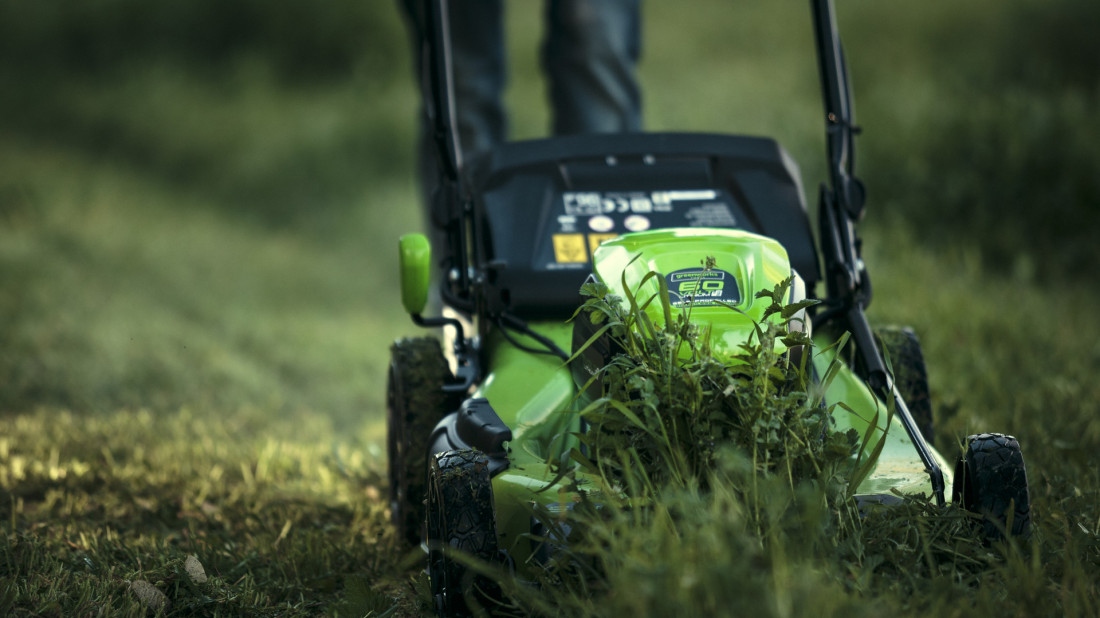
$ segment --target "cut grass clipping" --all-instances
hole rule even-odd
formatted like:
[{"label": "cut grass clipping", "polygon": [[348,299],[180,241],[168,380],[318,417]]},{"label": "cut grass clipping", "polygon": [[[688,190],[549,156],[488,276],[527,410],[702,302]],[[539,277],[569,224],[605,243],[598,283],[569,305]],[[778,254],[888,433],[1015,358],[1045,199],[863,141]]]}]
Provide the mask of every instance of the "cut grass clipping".
[{"label": "cut grass clipping", "polygon": [[[815,352],[811,340],[793,325],[809,303],[784,306],[790,279],[756,297],[772,301],[765,319],[731,359],[715,356],[707,328],[691,323],[689,310],[673,315],[664,286],[655,298],[617,297],[598,281],[584,285],[587,302],[579,309],[601,328],[589,342],[606,333],[621,352],[591,378],[603,384],[603,394],[580,412],[591,428],[580,437],[586,451],[574,450],[559,465],[562,476],[573,479],[579,469],[596,475],[601,486],[590,495],[580,483],[572,485],[582,500],[557,516],[533,511],[547,532],[541,540],[551,548],[539,586],[527,586],[498,571],[495,577],[518,615],[720,615],[738,608],[759,615],[788,615],[793,609],[824,605],[832,612],[864,614],[882,610],[849,593],[875,593],[892,589],[907,596],[947,575],[955,585],[972,586],[994,566],[1021,560],[1012,545],[986,546],[975,531],[973,517],[954,508],[936,508],[926,496],[907,497],[897,506],[860,514],[853,498],[854,489],[874,464],[875,452],[864,450],[869,436],[831,431],[833,409],[822,406],[821,387],[808,378],[806,360],[796,365],[786,347],[804,346],[803,360]],[[665,323],[656,325],[645,309],[658,302]],[[837,593],[820,598],[823,588]]]}]

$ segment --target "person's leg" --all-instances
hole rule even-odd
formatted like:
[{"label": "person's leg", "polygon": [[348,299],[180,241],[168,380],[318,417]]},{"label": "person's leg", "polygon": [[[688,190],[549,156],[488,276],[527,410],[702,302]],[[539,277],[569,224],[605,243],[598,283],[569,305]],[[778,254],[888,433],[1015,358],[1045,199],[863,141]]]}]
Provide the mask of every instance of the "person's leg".
[{"label": "person's leg", "polygon": [[[506,132],[506,117],[503,105],[503,93],[506,77],[506,61],[504,55],[502,0],[450,0],[449,5],[452,71],[454,83],[456,124],[463,152],[468,154],[482,151],[504,140]],[[417,40],[431,29],[426,20],[425,0],[401,0],[400,5],[407,17],[413,42],[415,68],[420,88],[425,89],[430,85],[430,76],[424,74],[428,68],[424,55],[432,51],[422,46]],[[418,169],[427,199],[438,177],[437,155],[427,111],[422,109],[420,115],[420,130],[418,154]],[[426,90],[421,96],[428,97]]]},{"label": "person's leg", "polygon": [[506,78],[506,65],[503,29],[503,0],[452,0],[449,4],[452,56],[457,124],[461,146],[464,153],[474,153],[486,150],[503,141],[506,135],[506,117],[503,105],[503,94]]},{"label": "person's leg", "polygon": [[641,97],[636,78],[636,67],[640,54],[640,0],[548,0],[546,41],[543,50],[543,64],[548,77],[554,134],[637,131],[641,129]]}]

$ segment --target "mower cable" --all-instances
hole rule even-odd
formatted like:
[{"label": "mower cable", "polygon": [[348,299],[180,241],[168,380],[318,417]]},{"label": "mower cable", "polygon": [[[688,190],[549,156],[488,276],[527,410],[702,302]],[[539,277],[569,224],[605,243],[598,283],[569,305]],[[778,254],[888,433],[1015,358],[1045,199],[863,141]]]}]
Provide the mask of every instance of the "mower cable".
[{"label": "mower cable", "polygon": [[[571,357],[549,338],[532,330],[525,322],[511,315],[503,314],[497,316],[496,322],[506,340],[518,349],[532,353],[556,356],[567,362]],[[537,341],[546,348],[541,349],[528,346],[520,342],[509,333],[507,329],[512,329]]]}]

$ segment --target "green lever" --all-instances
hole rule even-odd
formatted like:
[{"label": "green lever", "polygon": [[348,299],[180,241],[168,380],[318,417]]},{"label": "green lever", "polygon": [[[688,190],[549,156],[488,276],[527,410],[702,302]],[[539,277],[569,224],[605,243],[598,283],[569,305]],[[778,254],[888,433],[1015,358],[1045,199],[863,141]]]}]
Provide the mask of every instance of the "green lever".
[{"label": "green lever", "polygon": [[418,315],[423,311],[426,304],[429,290],[431,255],[431,249],[430,242],[424,234],[416,233],[411,233],[400,236],[399,245],[399,255],[401,286],[401,301],[406,311],[413,315]]}]

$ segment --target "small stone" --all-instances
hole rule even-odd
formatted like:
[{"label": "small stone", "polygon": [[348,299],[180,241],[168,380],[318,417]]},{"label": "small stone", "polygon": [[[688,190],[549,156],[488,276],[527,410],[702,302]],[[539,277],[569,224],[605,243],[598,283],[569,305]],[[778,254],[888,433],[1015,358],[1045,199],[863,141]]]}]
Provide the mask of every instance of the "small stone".
[{"label": "small stone", "polygon": [[167,595],[150,582],[143,580],[135,580],[130,583],[130,588],[145,607],[155,610],[167,609],[169,602]]},{"label": "small stone", "polygon": [[187,557],[184,566],[185,571],[194,583],[199,584],[205,583],[208,579],[203,566],[198,559],[196,555],[192,554]]}]

